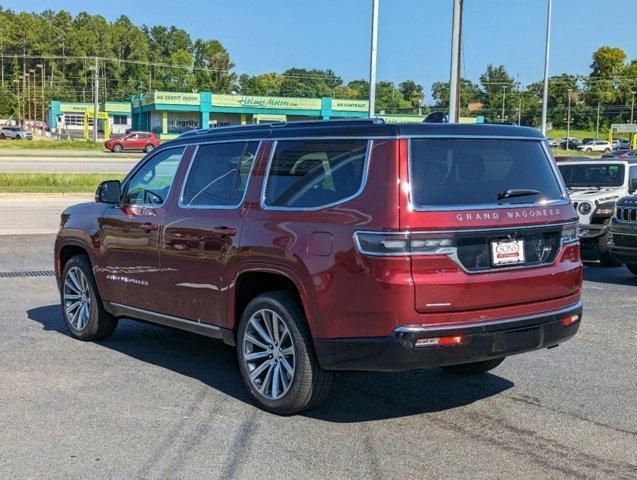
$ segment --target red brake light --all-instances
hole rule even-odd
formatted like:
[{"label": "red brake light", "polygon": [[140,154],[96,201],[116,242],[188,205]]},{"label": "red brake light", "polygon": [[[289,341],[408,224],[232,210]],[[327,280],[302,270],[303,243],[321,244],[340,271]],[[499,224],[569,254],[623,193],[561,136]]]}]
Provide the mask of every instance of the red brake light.
[{"label": "red brake light", "polygon": [[464,338],[462,335],[456,335],[454,336],[436,337],[424,338],[420,338],[416,340],[415,346],[418,347],[450,346],[462,345]]},{"label": "red brake light", "polygon": [[580,320],[580,316],[579,314],[575,314],[566,317],[562,319],[562,323],[564,327],[570,326],[571,325],[579,321]]}]

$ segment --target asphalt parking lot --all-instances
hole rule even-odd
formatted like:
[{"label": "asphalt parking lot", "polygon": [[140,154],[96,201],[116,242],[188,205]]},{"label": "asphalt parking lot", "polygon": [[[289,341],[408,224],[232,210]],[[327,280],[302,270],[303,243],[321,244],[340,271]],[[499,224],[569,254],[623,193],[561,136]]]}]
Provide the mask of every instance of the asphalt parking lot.
[{"label": "asphalt parking lot", "polygon": [[[99,343],[84,343],[68,337],[61,315],[53,276],[0,277],[0,478],[279,478],[635,478],[637,474],[637,279],[624,268],[608,269],[588,265],[584,290],[585,316],[577,337],[560,347],[509,358],[491,373],[471,379],[454,377],[435,370],[395,374],[346,374],[339,378],[326,402],[312,412],[283,419],[253,407],[242,385],[232,348],[192,334],[124,320],[110,339]],[[0,272],[52,269],[53,234],[0,235]]]}]

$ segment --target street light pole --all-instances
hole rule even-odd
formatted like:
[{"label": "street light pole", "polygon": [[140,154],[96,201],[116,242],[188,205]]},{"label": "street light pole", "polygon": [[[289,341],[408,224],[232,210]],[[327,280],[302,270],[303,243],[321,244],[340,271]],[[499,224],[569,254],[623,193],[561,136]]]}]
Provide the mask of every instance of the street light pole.
[{"label": "street light pole", "polygon": [[93,72],[94,78],[94,86],[93,84],[94,91],[93,95],[94,101],[93,130],[92,131],[92,141],[97,142],[98,119],[99,107],[99,66],[97,57],[94,58],[95,64],[90,68]]},{"label": "street light pole", "polygon": [[636,91],[631,91],[632,99],[631,112],[630,123],[633,124],[634,122],[634,115],[635,99]]},{"label": "street light pole", "polygon": [[571,112],[571,91],[569,88],[568,93],[568,98],[567,119],[567,133],[566,146],[566,150],[568,151],[570,147],[570,126],[571,120],[570,122]]},{"label": "street light pole", "polygon": [[504,122],[505,116],[505,106],[506,94],[506,90],[507,86],[505,84],[503,87],[502,85],[503,93],[502,111],[501,116],[501,121]]},{"label": "street light pole", "polygon": [[597,110],[596,123],[596,134],[595,139],[598,140],[599,138],[599,130],[600,114],[601,98],[598,98]]},{"label": "street light pole", "polygon": [[543,96],[542,107],[542,119],[541,128],[542,134],[546,136],[547,126],[548,93],[549,75],[549,61],[550,53],[551,31],[552,7],[552,0],[548,0],[547,11],[546,36],[545,49],[544,76]]},{"label": "street light pole", "polygon": [[460,58],[462,30],[462,18],[463,0],[454,0],[453,11],[451,58],[450,87],[449,93],[450,95],[449,106],[449,123],[458,123],[460,104]]},{"label": "street light pole", "polygon": [[375,118],[376,91],[376,75],[377,53],[378,20],[379,0],[372,0],[372,25],[371,34],[370,57],[370,68],[369,91],[369,118]]}]

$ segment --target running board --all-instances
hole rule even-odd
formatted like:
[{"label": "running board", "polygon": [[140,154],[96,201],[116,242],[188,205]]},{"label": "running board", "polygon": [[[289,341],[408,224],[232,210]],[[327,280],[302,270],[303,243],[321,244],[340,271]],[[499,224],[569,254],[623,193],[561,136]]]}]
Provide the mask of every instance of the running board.
[{"label": "running board", "polygon": [[[234,340],[231,331],[227,331],[217,326],[193,321],[160,313],[150,311],[113,302],[104,301],[103,303],[106,310],[111,314],[117,317],[125,317],[135,320],[139,320],[183,330],[202,335],[217,339],[222,339],[225,343],[230,343],[234,346]],[[231,342],[229,342],[228,332],[230,332]]]}]

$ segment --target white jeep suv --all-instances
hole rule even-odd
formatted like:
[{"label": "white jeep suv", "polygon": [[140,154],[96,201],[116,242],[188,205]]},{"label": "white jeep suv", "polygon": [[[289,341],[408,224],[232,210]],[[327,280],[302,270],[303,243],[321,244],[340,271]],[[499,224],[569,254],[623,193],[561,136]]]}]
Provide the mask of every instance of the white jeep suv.
[{"label": "white jeep suv", "polygon": [[593,141],[589,143],[578,146],[577,149],[581,151],[590,152],[608,152],[614,149],[616,147],[608,141],[597,141]]},{"label": "white jeep suv", "polygon": [[579,228],[583,256],[590,259],[599,259],[603,265],[610,266],[618,265],[617,261],[610,255],[608,247],[608,232],[610,220],[614,212],[617,201],[621,198],[637,191],[637,158],[619,159],[602,159],[570,160],[559,162],[558,166],[562,175],[570,196],[579,216]]}]

